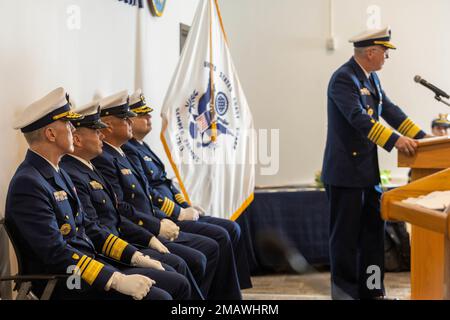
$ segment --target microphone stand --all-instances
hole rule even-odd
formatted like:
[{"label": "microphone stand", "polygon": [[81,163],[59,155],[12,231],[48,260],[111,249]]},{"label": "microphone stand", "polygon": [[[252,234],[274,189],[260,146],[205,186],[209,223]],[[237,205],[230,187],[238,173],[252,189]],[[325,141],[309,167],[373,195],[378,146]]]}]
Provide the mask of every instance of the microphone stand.
[{"label": "microphone stand", "polygon": [[450,107],[450,103],[442,99],[443,98],[439,95],[436,95],[435,98],[437,101],[441,102]]}]

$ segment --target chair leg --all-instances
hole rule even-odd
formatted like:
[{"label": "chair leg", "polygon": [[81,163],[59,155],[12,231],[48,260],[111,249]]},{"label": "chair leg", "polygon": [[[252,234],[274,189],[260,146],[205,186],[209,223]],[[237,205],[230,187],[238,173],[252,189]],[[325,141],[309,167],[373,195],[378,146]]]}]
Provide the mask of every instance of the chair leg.
[{"label": "chair leg", "polygon": [[31,290],[30,291],[27,296],[27,299],[31,301],[38,301],[39,299]]},{"label": "chair leg", "polygon": [[32,285],[31,282],[23,282],[19,285],[18,294],[15,300],[25,300],[29,291],[30,291]]},{"label": "chair leg", "polygon": [[56,279],[51,279],[53,280],[49,280],[47,284],[41,297],[41,300],[48,300],[50,299],[54,289],[56,285],[58,280]]}]

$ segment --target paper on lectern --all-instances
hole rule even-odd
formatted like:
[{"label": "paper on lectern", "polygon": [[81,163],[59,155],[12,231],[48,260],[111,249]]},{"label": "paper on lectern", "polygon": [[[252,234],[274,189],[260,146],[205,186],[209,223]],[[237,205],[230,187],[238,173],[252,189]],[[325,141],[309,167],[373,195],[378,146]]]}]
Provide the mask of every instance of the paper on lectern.
[{"label": "paper on lectern", "polygon": [[418,205],[426,208],[434,210],[445,211],[450,208],[450,190],[448,191],[436,191],[431,193],[427,195],[421,196],[417,198],[409,198],[402,201],[402,202],[410,204]]}]

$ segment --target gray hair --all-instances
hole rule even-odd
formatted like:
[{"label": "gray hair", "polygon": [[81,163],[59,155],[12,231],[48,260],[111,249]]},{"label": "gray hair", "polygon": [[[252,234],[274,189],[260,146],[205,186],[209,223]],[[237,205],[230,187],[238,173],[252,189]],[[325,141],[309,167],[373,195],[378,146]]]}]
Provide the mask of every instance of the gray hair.
[{"label": "gray hair", "polygon": [[30,146],[41,141],[42,141],[44,128],[40,128],[36,130],[30,132],[24,133],[24,136],[27,142]]},{"label": "gray hair", "polygon": [[358,48],[354,48],[354,52],[356,56],[360,57],[365,56],[367,47],[360,47]]},{"label": "gray hair", "polygon": [[364,57],[369,50],[378,47],[375,45],[371,46],[365,47],[355,48],[354,47],[354,52],[356,56],[360,57]]}]

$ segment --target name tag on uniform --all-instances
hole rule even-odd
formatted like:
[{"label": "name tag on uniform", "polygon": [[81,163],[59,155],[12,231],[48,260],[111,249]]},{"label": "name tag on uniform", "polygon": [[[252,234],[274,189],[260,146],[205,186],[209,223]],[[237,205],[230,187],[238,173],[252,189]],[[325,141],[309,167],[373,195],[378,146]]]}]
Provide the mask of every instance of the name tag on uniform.
[{"label": "name tag on uniform", "polygon": [[366,88],[364,88],[360,89],[360,91],[361,95],[365,95],[369,96],[371,95],[370,91]]},{"label": "name tag on uniform", "polygon": [[94,180],[90,182],[91,187],[95,190],[103,190],[103,186],[98,182]]},{"label": "name tag on uniform", "polygon": [[54,191],[54,196],[56,201],[60,202],[68,199],[67,194],[65,191],[56,191],[55,193]]},{"label": "name tag on uniform", "polygon": [[130,169],[121,169],[121,173],[124,175],[131,175],[132,173]]},{"label": "name tag on uniform", "polygon": [[151,162],[152,160],[153,159],[147,156],[146,155],[143,159],[148,162]]}]

